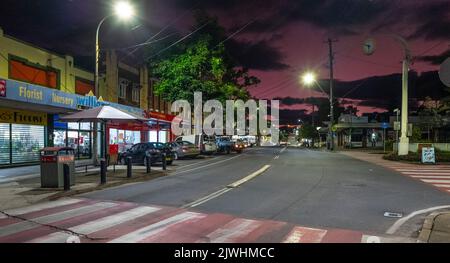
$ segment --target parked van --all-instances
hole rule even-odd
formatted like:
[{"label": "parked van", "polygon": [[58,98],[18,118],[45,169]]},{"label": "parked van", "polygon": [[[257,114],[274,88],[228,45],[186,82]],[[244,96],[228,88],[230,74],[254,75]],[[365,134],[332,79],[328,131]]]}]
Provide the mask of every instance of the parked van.
[{"label": "parked van", "polygon": [[217,148],[216,141],[214,136],[200,135],[188,135],[186,136],[181,136],[177,138],[176,138],[175,142],[181,142],[185,141],[190,142],[195,145],[199,148],[202,154],[212,154],[217,152]]}]

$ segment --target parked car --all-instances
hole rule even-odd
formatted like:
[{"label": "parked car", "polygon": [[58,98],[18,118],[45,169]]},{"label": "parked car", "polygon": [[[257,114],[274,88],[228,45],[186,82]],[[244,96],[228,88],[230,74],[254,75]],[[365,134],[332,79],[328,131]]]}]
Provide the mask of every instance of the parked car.
[{"label": "parked car", "polygon": [[135,164],[142,164],[146,165],[146,156],[150,156],[151,164],[162,162],[164,152],[166,155],[166,160],[168,165],[172,165],[174,158],[174,152],[166,145],[162,143],[155,143],[151,142],[149,143],[141,143],[133,145],[129,150],[120,154],[118,160],[119,164],[125,165],[127,157],[131,157],[132,163]]},{"label": "parked car", "polygon": [[218,152],[222,152],[225,153],[230,154],[234,147],[234,145],[230,138],[228,137],[217,137],[216,139],[217,149],[218,147]]},{"label": "parked car", "polygon": [[208,136],[204,134],[202,135],[191,135],[181,136],[175,139],[175,142],[181,142],[185,141],[189,142],[193,144],[199,148],[201,153],[204,154],[211,154],[217,152],[217,145],[216,145],[214,136]]},{"label": "parked car", "polygon": [[194,158],[201,154],[200,149],[193,144],[189,142],[185,141],[181,141],[179,142],[172,142],[167,144],[169,148],[170,147],[174,154],[174,158],[175,160],[184,158],[189,157]]}]

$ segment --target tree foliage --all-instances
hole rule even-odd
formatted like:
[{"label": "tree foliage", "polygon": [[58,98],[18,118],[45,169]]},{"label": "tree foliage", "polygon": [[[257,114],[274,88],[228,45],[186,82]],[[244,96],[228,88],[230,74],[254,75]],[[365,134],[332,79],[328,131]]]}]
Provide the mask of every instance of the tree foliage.
[{"label": "tree foliage", "polygon": [[196,28],[204,27],[201,32],[196,35],[184,44],[177,46],[172,54],[160,58],[150,62],[150,69],[153,74],[158,80],[155,86],[155,93],[162,96],[169,101],[186,100],[193,103],[194,92],[202,92],[204,100],[215,99],[223,102],[229,99],[241,99],[246,100],[251,97],[246,87],[256,85],[261,81],[255,77],[250,75],[248,69],[237,67],[233,59],[227,52],[226,48],[222,42],[225,37],[225,30],[218,24],[217,19],[209,16],[205,13],[198,13],[196,17]]}]

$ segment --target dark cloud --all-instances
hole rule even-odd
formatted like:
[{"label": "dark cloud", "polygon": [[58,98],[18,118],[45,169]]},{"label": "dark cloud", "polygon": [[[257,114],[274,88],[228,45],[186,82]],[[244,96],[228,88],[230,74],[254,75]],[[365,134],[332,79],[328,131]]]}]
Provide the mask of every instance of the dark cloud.
[{"label": "dark cloud", "polygon": [[414,16],[411,16],[410,19],[412,23],[417,22],[418,26],[414,33],[409,36],[410,40],[411,39],[423,38],[428,40],[445,39],[450,39],[450,1],[443,1],[441,2],[437,2],[422,6],[413,11]]},{"label": "dark cloud", "polygon": [[260,41],[255,43],[247,41],[238,41],[235,40],[227,42],[227,47],[230,48],[230,52],[239,62],[241,66],[252,69],[265,71],[274,70],[283,70],[289,68],[289,65],[282,63],[283,55],[280,50],[274,47],[267,41]]},{"label": "dark cloud", "polygon": [[450,49],[446,51],[445,50],[442,54],[431,56],[420,56],[416,58],[417,60],[421,61],[428,62],[433,65],[441,65],[446,59],[450,57]]}]

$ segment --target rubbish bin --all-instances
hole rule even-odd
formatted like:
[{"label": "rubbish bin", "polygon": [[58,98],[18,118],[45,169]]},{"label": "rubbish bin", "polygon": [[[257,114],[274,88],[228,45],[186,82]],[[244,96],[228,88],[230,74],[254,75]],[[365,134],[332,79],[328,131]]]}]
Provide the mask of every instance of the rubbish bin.
[{"label": "rubbish bin", "polygon": [[69,165],[70,177],[70,184],[73,185],[75,184],[75,153],[73,148],[67,147],[49,147],[41,150],[40,153],[41,187],[44,188],[59,188],[64,186],[64,166],[65,164]]}]

